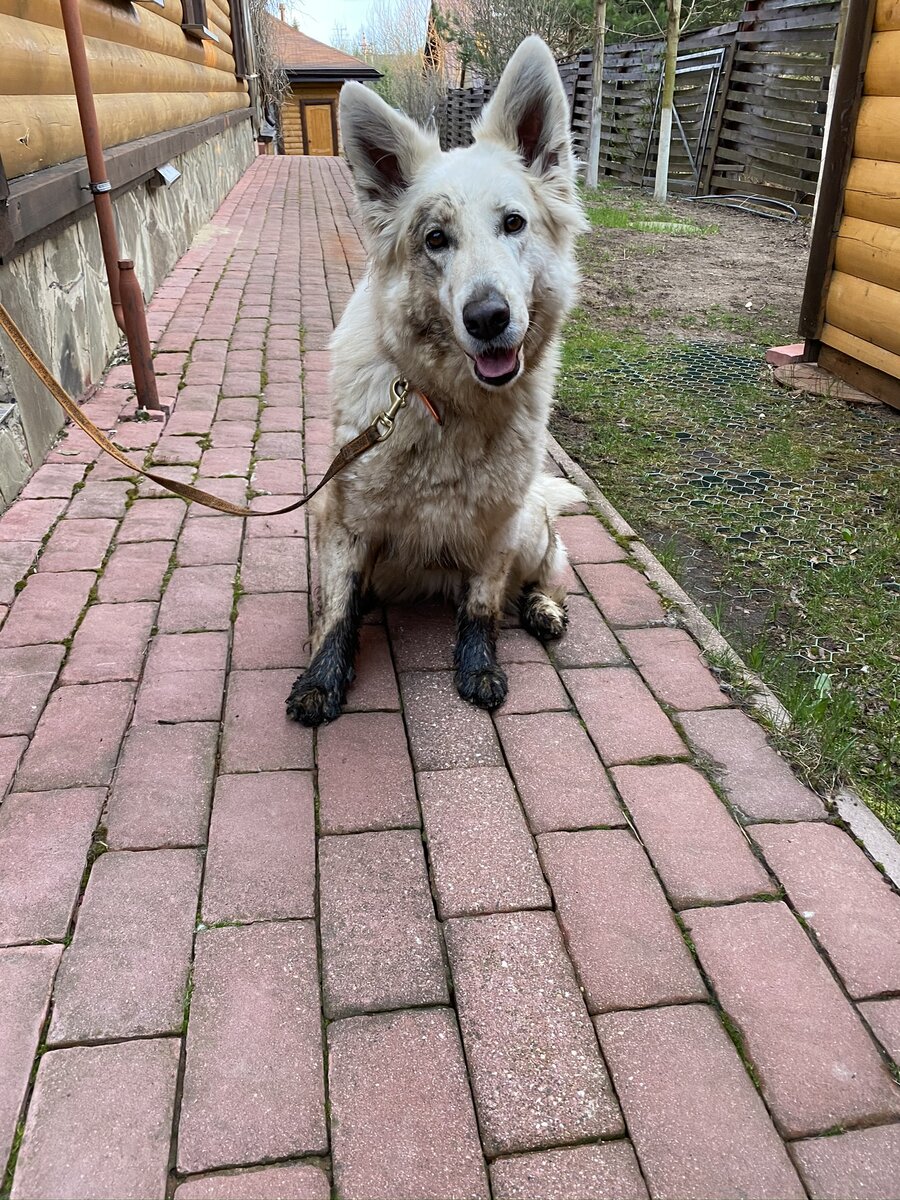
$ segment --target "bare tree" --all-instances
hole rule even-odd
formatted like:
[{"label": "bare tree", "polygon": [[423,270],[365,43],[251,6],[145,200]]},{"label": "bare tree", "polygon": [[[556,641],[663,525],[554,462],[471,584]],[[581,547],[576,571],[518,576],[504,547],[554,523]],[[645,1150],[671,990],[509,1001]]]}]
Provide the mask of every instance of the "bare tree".
[{"label": "bare tree", "polygon": [[365,58],[383,72],[383,78],[374,86],[386,101],[422,123],[433,119],[446,90],[446,79],[425,57],[430,0],[374,0],[368,11],[368,18],[356,40],[358,47],[365,46]]},{"label": "bare tree", "polygon": [[262,104],[268,108],[277,109],[290,87],[286,74],[280,62],[275,39],[275,27],[271,19],[277,6],[270,0],[248,0],[251,25],[253,29],[256,54],[256,67]]},{"label": "bare tree", "polygon": [[592,189],[598,186],[600,146],[602,123],[602,86],[604,63],[607,10],[607,0],[596,0],[594,27],[590,137],[585,178],[586,185]]},{"label": "bare tree", "polygon": [[580,51],[589,39],[593,8],[583,0],[471,0],[442,7],[441,0],[435,0],[447,36],[457,44],[464,60],[476,64],[487,79],[497,80],[515,49],[524,38],[535,33],[542,37],[557,58],[567,58]]}]

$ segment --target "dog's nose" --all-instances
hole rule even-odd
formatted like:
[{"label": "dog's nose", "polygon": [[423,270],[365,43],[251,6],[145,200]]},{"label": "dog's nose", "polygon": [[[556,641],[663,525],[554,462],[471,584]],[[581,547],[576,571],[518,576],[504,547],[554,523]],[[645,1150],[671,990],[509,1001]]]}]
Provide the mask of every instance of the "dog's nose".
[{"label": "dog's nose", "polygon": [[510,321],[510,310],[506,301],[495,291],[491,291],[484,295],[472,299],[465,304],[462,315],[465,328],[472,337],[485,341],[490,341],[504,332]]}]

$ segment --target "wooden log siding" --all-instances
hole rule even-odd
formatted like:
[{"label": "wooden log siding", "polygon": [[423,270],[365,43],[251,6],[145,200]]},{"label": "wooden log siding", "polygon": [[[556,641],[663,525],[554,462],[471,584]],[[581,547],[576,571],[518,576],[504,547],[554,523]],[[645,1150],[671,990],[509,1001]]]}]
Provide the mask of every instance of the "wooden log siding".
[{"label": "wooden log siding", "polygon": [[876,0],[873,35],[866,64],[850,168],[844,195],[843,214],[834,245],[834,268],[827,285],[824,325],[819,337],[825,345],[900,381],[900,0]]},{"label": "wooden log siding", "polygon": [[[106,0],[81,0],[81,13],[103,141],[109,147],[159,132],[178,128],[248,105],[247,83],[236,78],[228,28],[228,0],[208,0],[209,19],[220,38],[219,43],[201,42],[186,35],[181,26],[181,4],[172,0],[162,9],[110,3]],[[56,0],[0,0],[0,90],[0,142],[6,174],[9,179],[75,158],[84,152],[59,6]]]},{"label": "wooden log siding", "polygon": [[[701,181],[713,191],[762,194],[793,203],[805,214],[812,210],[822,147],[832,54],[840,9],[839,0],[747,0],[740,21],[683,36],[679,45],[679,55],[720,48],[728,52],[714,100],[715,122],[701,167]],[[628,183],[640,185],[664,45],[657,39],[607,47],[604,63],[604,92],[600,174]],[[587,51],[559,68],[571,108],[571,126],[576,154],[584,158],[589,132],[591,53]],[[470,143],[471,127],[491,89],[451,89],[442,110],[440,129],[444,148]],[[676,104],[689,133],[701,123],[706,78],[684,73],[676,78]],[[672,191],[695,192],[694,175],[680,138],[674,137],[669,180]],[[647,161],[650,174],[655,166],[655,148]],[[900,0],[883,0],[899,13]]]}]

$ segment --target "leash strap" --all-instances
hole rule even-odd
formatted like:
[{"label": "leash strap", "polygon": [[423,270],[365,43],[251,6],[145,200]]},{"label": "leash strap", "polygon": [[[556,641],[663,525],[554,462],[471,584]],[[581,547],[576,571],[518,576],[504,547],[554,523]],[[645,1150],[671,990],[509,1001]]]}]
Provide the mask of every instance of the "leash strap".
[{"label": "leash strap", "polygon": [[51,374],[2,304],[0,304],[0,325],[27,364],[75,424],[100,448],[132,472],[150,480],[183,499],[223,513],[244,517],[274,516],[290,513],[307,504],[327,483],[352,462],[390,435],[397,409],[404,405],[407,385],[399,379],[393,386],[395,401],[388,413],[383,413],[359,435],[341,448],[318,485],[303,498],[285,507],[267,511],[254,510],[238,505],[188,484],[161,476],[138,465],[111,441],[81,410]]}]

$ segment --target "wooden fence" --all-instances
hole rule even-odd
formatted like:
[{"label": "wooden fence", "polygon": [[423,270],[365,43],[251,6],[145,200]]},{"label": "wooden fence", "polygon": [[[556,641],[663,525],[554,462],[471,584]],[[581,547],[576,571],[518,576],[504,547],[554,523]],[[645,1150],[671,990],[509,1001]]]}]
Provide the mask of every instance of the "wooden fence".
[{"label": "wooden fence", "polygon": [[[832,59],[840,10],[839,0],[747,0],[739,21],[684,36],[680,43],[675,102],[680,124],[673,129],[670,165],[670,190],[689,194],[736,192],[789,202],[806,214],[812,210],[821,155]],[[655,170],[658,116],[657,107],[664,43],[659,39],[609,46],[605,54],[600,175],[639,185],[651,181]],[[493,89],[487,85],[474,89],[450,89],[438,120],[444,149],[470,143],[471,126]],[[571,108],[573,139],[577,155],[586,155],[590,120],[591,52],[584,52],[575,60],[559,67]]]}]

